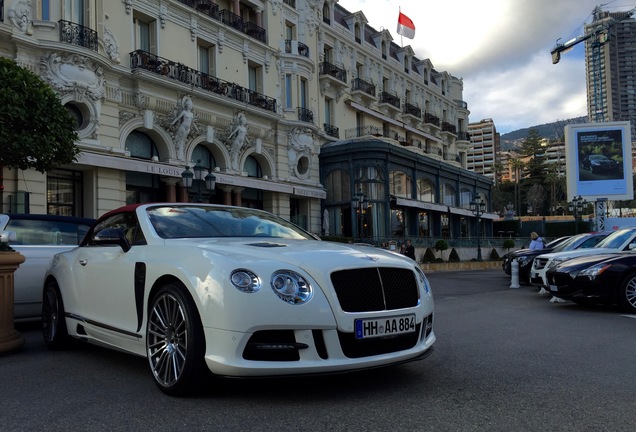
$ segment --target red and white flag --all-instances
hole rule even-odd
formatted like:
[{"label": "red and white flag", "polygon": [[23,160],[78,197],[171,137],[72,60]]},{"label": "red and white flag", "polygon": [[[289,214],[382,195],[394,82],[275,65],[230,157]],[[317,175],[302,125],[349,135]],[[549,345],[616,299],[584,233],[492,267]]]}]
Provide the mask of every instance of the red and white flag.
[{"label": "red and white flag", "polygon": [[411,19],[402,13],[400,11],[399,13],[397,31],[397,33],[401,35],[410,39],[413,39],[415,35],[415,27]]}]

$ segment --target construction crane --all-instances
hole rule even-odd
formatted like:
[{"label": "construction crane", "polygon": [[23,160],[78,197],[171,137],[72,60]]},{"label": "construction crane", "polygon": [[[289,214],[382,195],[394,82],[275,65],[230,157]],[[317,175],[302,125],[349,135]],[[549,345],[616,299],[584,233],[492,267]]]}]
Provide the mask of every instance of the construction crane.
[{"label": "construction crane", "polygon": [[[609,24],[599,24],[586,34],[574,38],[562,44],[558,44],[559,38],[556,45],[551,52],[553,64],[557,64],[561,59],[561,55],[569,51],[578,44],[587,40],[592,39],[591,48],[593,88],[592,111],[595,121],[600,122],[604,121],[603,102],[603,89],[601,59],[601,46],[607,41],[610,28],[621,21],[630,18],[636,10],[636,8],[633,8],[618,19],[616,19]],[[595,18],[600,16],[602,11],[599,5],[592,11]]]}]

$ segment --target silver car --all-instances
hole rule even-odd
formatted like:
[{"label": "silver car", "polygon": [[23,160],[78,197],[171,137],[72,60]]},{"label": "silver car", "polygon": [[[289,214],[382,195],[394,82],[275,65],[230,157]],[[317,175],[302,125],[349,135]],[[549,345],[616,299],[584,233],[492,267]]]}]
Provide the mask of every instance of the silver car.
[{"label": "silver car", "polygon": [[16,319],[37,319],[41,318],[42,291],[44,276],[52,257],[57,253],[67,251],[76,247],[90,228],[95,219],[65,216],[28,214],[0,214],[0,235],[13,240],[8,243],[12,249],[22,254],[26,259],[18,268],[14,276],[14,313]]}]

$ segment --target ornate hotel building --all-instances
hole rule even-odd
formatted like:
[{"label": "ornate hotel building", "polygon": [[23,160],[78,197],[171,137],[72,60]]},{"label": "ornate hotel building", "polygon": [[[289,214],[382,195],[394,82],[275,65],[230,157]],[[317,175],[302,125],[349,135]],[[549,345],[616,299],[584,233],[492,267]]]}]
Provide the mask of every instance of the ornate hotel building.
[{"label": "ornate hotel building", "polygon": [[[465,169],[470,142],[467,132],[469,110],[462,98],[463,80],[436,70],[429,59],[418,59],[410,46],[397,46],[388,30],[377,31],[370,26],[362,12],[348,12],[333,0],[0,0],[0,54],[35,72],[57,92],[62,102],[77,120],[80,153],[75,163],[44,173],[3,168],[3,212],[53,213],[94,217],[127,203],[162,201],[202,201],[262,208],[292,221],[312,232],[360,237],[431,236],[471,237],[479,219],[488,232],[491,180]],[[202,181],[187,190],[182,184],[182,172],[196,168],[217,178],[210,192]],[[486,214],[476,219],[468,204],[477,195],[487,202]]]}]

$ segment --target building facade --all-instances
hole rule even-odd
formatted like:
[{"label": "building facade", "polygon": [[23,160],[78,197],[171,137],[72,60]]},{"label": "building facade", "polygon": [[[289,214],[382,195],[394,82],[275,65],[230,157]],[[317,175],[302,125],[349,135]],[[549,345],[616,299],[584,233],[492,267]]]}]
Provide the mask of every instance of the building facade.
[{"label": "building facade", "polygon": [[632,137],[636,137],[636,19],[632,18],[633,10],[629,12],[611,12],[603,11],[600,6],[595,8],[592,22],[585,26],[586,35],[593,34],[586,42],[586,72],[588,115],[590,121],[631,121]]},{"label": "building facade", "polygon": [[[0,7],[0,54],[37,73],[58,92],[62,102],[77,120],[81,153],[74,164],[46,173],[5,169],[2,211],[69,214],[95,217],[126,203],[157,201],[203,201],[262,208],[292,221],[309,231],[355,235],[356,225],[345,226],[335,210],[342,197],[330,197],[325,182],[335,180],[321,168],[321,150],[379,138],[410,161],[411,191],[400,202],[388,193],[381,198],[388,208],[417,206],[418,167],[423,163],[453,178],[455,190],[445,190],[447,182],[435,182],[435,200],[449,213],[460,206],[463,188],[490,201],[490,186],[465,170],[469,145],[467,130],[469,110],[462,98],[463,82],[446,72],[437,72],[429,59],[418,60],[410,46],[398,47],[387,30],[375,31],[361,12],[348,12],[334,0],[127,0],[111,2],[96,0],[4,0]],[[189,190],[183,187],[182,174],[195,169],[204,175],[213,175],[217,181],[210,192],[201,181]],[[357,168],[350,172],[348,198],[358,194]],[[448,210],[443,197],[453,194],[455,206]],[[377,216],[376,226],[389,226],[379,222],[388,216],[384,213]],[[372,232],[377,236],[390,235],[390,229]],[[345,151],[340,162],[351,159]]]},{"label": "building facade", "polygon": [[496,130],[495,122],[491,119],[483,119],[479,122],[469,123],[468,128],[468,132],[470,136],[470,146],[467,156],[467,168],[472,171],[483,175],[491,179],[495,185],[499,184],[499,176],[497,171],[497,167],[500,150],[500,135]]}]

